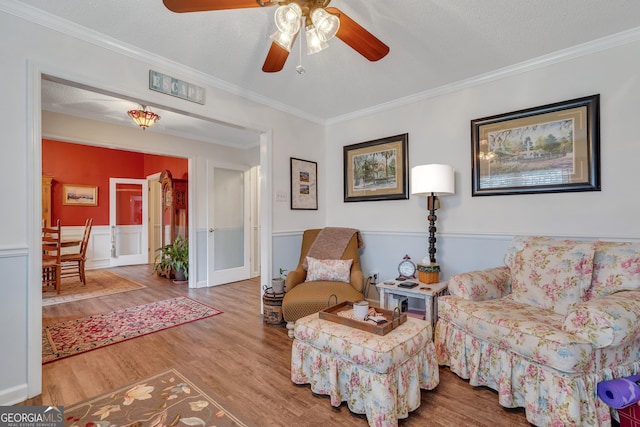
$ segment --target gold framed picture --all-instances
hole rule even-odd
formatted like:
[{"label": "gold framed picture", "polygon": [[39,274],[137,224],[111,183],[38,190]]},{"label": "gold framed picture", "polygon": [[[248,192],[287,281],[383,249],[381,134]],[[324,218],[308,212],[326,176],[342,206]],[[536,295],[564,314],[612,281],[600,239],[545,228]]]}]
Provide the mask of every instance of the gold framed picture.
[{"label": "gold framed picture", "polygon": [[408,162],[408,133],[384,138],[351,145],[343,147],[344,175],[344,202],[349,202],[409,199]]},{"label": "gold framed picture", "polygon": [[471,120],[472,168],[472,196],[579,191],[600,191],[600,159],[599,94],[479,119]]},{"label": "gold framed picture", "polygon": [[78,206],[98,206],[98,187],[89,185],[63,184],[63,205]]}]

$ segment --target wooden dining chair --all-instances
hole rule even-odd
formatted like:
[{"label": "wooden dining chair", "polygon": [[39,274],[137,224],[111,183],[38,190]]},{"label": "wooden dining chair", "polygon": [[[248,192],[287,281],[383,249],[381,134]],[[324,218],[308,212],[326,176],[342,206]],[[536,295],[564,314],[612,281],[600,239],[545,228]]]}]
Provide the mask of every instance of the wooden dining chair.
[{"label": "wooden dining chair", "polygon": [[88,218],[85,223],[85,227],[83,237],[79,248],[79,252],[75,253],[63,254],[61,257],[62,270],[61,268],[61,277],[65,278],[72,277],[79,277],[83,285],[86,285],[85,267],[86,261],[86,254],[91,231],[92,228],[93,218]]},{"label": "wooden dining chair", "polygon": [[47,286],[53,285],[57,293],[60,294],[61,284],[61,235],[60,220],[58,219],[55,227],[43,227],[42,232],[42,284],[43,288]]}]

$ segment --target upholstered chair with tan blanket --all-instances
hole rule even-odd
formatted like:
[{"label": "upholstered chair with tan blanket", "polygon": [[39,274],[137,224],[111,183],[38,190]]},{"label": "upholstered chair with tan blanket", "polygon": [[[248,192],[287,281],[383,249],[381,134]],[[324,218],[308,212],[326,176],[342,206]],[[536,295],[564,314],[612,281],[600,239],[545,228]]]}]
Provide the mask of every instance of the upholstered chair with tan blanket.
[{"label": "upholstered chair with tan blanket", "polygon": [[[326,308],[331,295],[336,295],[338,303],[345,301],[358,301],[364,299],[363,291],[364,281],[359,259],[359,248],[363,246],[359,230],[334,227],[328,227],[323,229],[314,229],[306,230],[303,235],[300,259],[296,269],[289,272],[286,278],[286,291],[282,304],[283,315],[287,325],[289,336],[293,337],[293,327],[296,320]],[[332,298],[332,304],[336,302]]]}]

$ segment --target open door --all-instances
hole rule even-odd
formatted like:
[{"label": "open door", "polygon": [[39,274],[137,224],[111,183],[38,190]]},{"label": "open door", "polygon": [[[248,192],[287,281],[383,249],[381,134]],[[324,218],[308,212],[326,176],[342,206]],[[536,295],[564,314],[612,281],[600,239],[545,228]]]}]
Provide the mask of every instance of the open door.
[{"label": "open door", "polygon": [[209,215],[208,252],[209,269],[208,274],[210,285],[217,285],[246,279],[250,278],[250,225],[249,218],[250,208],[247,171],[214,167],[209,169],[210,174]]},{"label": "open door", "polygon": [[111,250],[110,266],[116,266],[142,264],[146,264],[148,260],[148,196],[147,179],[110,178],[110,216]]}]

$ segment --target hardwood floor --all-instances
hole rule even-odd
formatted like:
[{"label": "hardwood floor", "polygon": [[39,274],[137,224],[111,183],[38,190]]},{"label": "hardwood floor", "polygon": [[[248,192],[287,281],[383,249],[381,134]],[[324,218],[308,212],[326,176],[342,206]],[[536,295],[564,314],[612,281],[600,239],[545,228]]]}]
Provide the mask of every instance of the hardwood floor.
[{"label": "hardwood floor", "polygon": [[[43,307],[43,325],[185,295],[222,310],[222,314],[43,365],[43,394],[26,404],[70,405],[142,379],[169,368],[175,368],[205,391],[209,392],[231,407],[237,415],[259,426],[367,426],[366,417],[352,414],[344,403],[340,408],[332,408],[328,397],[313,395],[308,386],[297,386],[290,382],[290,357],[291,343],[285,328],[266,326],[260,314],[260,281],[255,279],[204,289],[189,289],[184,285],[173,285],[167,280],[152,274],[150,267],[117,267],[111,270],[146,285],[145,289],[69,303]],[[474,388],[445,368],[440,368],[440,385],[435,390],[422,392],[422,405],[405,420],[401,420],[400,426],[529,426],[522,409],[506,409],[500,406],[495,392],[486,388]]]}]

